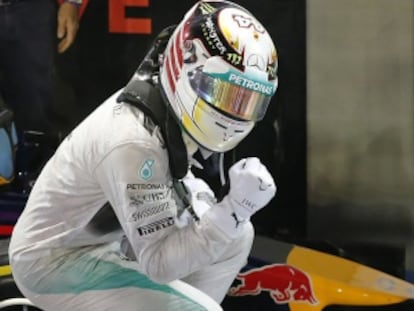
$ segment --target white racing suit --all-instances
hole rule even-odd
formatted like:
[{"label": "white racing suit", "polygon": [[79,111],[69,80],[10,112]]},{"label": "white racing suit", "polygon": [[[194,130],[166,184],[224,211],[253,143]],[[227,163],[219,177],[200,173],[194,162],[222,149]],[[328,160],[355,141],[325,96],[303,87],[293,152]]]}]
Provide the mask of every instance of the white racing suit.
[{"label": "white racing suit", "polygon": [[[116,102],[118,91],[95,110],[64,140],[37,179],[24,210],[15,227],[9,248],[10,262],[16,283],[24,295],[43,310],[99,311],[108,310],[132,311],[141,310],[221,310],[219,305],[236,275],[245,264],[250,251],[253,238],[253,229],[250,221],[243,226],[235,238],[229,238],[211,220],[219,207],[213,200],[193,195],[193,207],[205,211],[199,222],[187,217],[189,213],[183,213],[173,190],[167,152],[158,128],[138,109],[128,104]],[[108,201],[116,215],[109,224],[98,220],[103,207]],[[133,255],[128,257],[121,250],[121,241],[128,242]],[[200,189],[207,193],[210,189]],[[114,226],[119,220],[120,226]]]}]

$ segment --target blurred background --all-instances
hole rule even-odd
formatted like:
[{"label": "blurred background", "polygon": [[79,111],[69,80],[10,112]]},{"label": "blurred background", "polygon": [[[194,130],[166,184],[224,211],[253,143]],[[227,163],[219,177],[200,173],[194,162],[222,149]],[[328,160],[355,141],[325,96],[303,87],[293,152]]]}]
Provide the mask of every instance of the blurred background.
[{"label": "blurred background", "polygon": [[[249,9],[266,27],[274,39],[279,55],[279,88],[266,117],[254,130],[248,138],[228,156],[233,159],[256,154],[269,168],[278,183],[278,194],[268,206],[253,217],[258,234],[268,238],[307,244],[317,241],[324,247],[335,249],[348,249],[363,257],[371,256],[392,258],[389,251],[410,270],[414,270],[414,75],[414,0],[241,0],[237,2]],[[107,97],[126,84],[148,49],[155,35],[165,27],[178,22],[195,1],[115,0],[84,0],[79,32],[75,43],[68,52],[59,56],[56,71],[56,109],[62,118],[62,126],[67,133]]]},{"label": "blurred background", "polygon": [[406,250],[406,263],[409,270],[414,268],[413,230],[414,202],[414,102],[413,94],[414,1],[400,0],[308,0],[307,5],[307,52],[306,143],[307,201],[307,236],[315,239],[328,238],[334,241],[356,242],[400,246]]}]

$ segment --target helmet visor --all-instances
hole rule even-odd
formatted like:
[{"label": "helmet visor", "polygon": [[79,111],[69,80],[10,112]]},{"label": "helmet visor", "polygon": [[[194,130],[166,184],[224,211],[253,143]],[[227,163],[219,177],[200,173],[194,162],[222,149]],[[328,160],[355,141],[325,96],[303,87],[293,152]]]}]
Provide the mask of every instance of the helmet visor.
[{"label": "helmet visor", "polygon": [[274,84],[267,82],[261,82],[247,78],[243,76],[230,72],[222,74],[211,74],[202,72],[199,68],[190,80],[191,84],[198,95],[201,98],[212,106],[224,112],[233,117],[244,120],[255,121],[263,119],[269,104],[276,88]]}]

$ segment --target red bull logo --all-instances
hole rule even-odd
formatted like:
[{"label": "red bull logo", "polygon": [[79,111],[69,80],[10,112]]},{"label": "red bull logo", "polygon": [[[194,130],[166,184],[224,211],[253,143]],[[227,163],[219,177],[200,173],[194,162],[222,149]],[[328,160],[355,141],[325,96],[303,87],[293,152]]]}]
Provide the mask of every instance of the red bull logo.
[{"label": "red bull logo", "polygon": [[233,296],[257,295],[264,291],[268,292],[273,301],[277,304],[285,304],[293,301],[298,302],[304,302],[314,305],[319,303],[314,295],[311,280],[306,273],[292,266],[283,264],[273,264],[250,270],[239,274],[236,279],[241,281],[241,283],[234,287],[230,288],[228,295]]}]

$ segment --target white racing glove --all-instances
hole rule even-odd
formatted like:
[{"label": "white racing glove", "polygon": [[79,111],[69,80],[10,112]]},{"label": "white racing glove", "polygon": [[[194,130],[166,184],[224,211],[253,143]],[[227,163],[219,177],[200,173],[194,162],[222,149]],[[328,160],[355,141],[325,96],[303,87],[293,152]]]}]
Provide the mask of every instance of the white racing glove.
[{"label": "white racing glove", "polygon": [[272,177],[265,166],[260,162],[259,158],[251,157],[239,161],[232,166],[229,171],[230,189],[227,195],[209,214],[210,219],[228,236],[234,238],[241,229],[241,224],[247,222],[254,213],[267,205],[276,193],[276,186]]},{"label": "white racing glove", "polygon": [[234,211],[239,218],[246,220],[256,212],[267,205],[274,196],[276,192],[276,187],[272,177],[264,165],[260,161],[258,158],[248,158],[241,160],[232,166],[229,171],[230,189],[228,196]]}]

